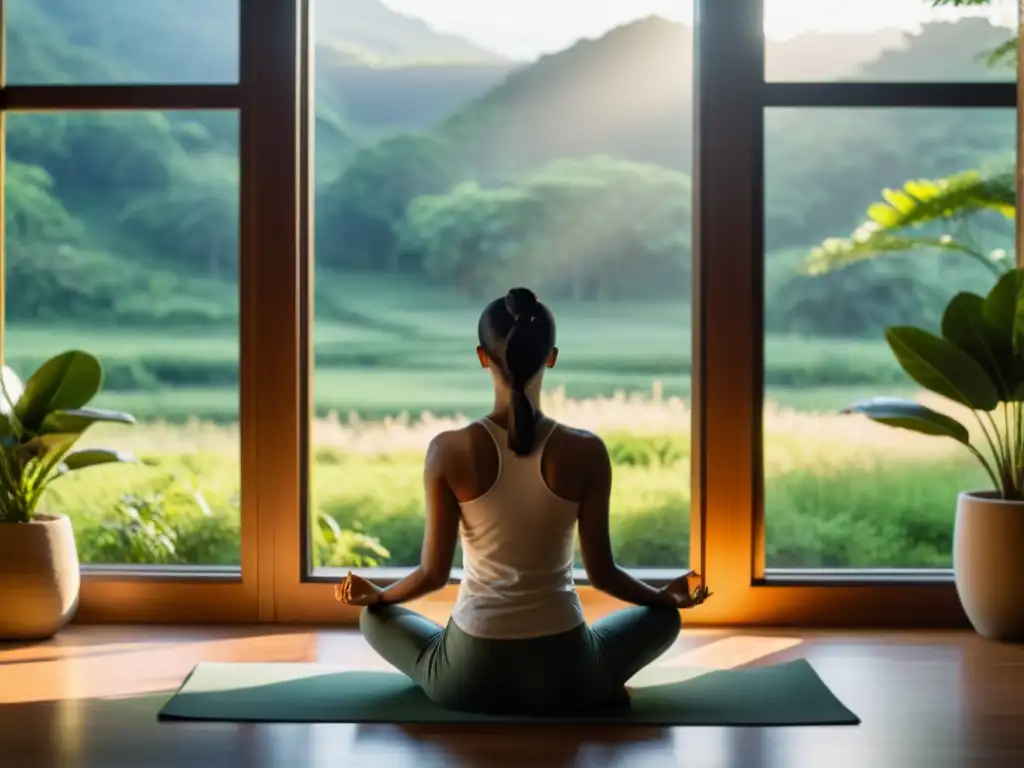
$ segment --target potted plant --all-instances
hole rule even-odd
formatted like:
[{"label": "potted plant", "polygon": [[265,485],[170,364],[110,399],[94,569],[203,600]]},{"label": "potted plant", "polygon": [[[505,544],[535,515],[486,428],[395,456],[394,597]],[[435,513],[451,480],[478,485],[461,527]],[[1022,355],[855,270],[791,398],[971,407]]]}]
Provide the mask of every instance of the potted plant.
[{"label": "potted plant", "polygon": [[957,440],[981,462],[992,482],[991,489],[965,490],[958,497],[954,535],[953,554],[956,588],[968,618],[979,634],[992,640],[1024,640],[1024,270],[1013,269],[1004,274],[986,296],[960,292],[947,305],[941,323],[941,336],[915,327],[891,327],[886,332],[887,341],[900,365],[922,387],[969,409],[973,415],[974,439],[965,423],[912,401],[892,398],[873,398],[847,408],[886,425]]},{"label": "potted plant", "polygon": [[102,386],[102,368],[96,357],[81,351],[67,351],[47,361],[23,384],[14,371],[5,366],[0,374],[0,576],[0,640],[36,640],[51,637],[71,619],[77,607],[80,582],[79,565],[72,525],[68,517],[39,508],[45,492],[51,483],[70,471],[113,462],[132,461],[131,457],[116,451],[97,449],[71,450],[87,428],[99,422],[134,423],[132,415],[86,407]]}]

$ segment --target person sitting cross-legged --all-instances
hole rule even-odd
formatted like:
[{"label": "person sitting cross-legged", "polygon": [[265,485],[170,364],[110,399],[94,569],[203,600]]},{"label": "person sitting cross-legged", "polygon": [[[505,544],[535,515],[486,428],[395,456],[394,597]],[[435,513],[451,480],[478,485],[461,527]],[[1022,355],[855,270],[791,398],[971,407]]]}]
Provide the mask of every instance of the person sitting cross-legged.
[{"label": "person sitting cross-legged", "polygon": [[[526,288],[517,288],[485,307],[479,322],[479,362],[492,373],[495,401],[491,414],[463,428],[438,434],[429,445],[425,462],[426,528],[420,565],[408,576],[383,589],[352,573],[337,589],[337,599],[362,608],[359,628],[374,651],[417,683],[432,700],[448,708],[488,714],[559,716],[628,705],[626,681],[672,646],[681,628],[680,609],[700,604],[711,594],[703,586],[691,591],[692,571],[658,589],[638,580],[615,564],[610,540],[609,511],[612,471],[607,448],[598,436],[554,422],[540,411],[543,373],[558,361],[554,315]],[[400,605],[442,588],[449,581],[456,545],[461,534],[464,574],[450,620],[444,627]],[[573,577],[574,538],[578,526],[582,559],[592,586],[632,606],[587,625]]]}]

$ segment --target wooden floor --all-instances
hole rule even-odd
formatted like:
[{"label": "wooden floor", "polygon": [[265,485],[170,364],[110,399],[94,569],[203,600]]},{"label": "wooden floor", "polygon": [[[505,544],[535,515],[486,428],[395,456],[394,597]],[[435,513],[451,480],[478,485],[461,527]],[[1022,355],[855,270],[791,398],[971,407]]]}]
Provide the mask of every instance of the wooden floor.
[{"label": "wooden floor", "polygon": [[0,645],[0,766],[7,768],[217,767],[368,766],[375,768],[443,766],[649,766],[829,768],[921,768],[1024,766],[1024,647],[987,643],[968,633],[868,633],[688,630],[659,664],[729,667],[807,657],[835,693],[864,720],[860,726],[823,728],[719,728],[421,727],[330,725],[247,725],[156,722],[156,711],[198,661],[320,661],[362,668],[384,668],[355,632],[252,628],[177,629],[75,626],[47,644],[20,647]]}]

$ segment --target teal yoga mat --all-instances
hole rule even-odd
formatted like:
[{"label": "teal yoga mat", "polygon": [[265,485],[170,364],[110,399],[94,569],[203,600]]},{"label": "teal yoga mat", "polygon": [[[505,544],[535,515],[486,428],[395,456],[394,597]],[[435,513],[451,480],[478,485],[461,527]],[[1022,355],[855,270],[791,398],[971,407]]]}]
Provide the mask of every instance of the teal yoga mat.
[{"label": "teal yoga mat", "polygon": [[195,667],[179,690],[158,713],[161,720],[315,723],[430,723],[549,722],[668,726],[746,726],[855,725],[861,721],[835,697],[807,661],[799,660],[778,665],[728,670],[690,671],[682,675],[680,668],[647,668],[643,687],[634,688],[631,708],[617,712],[567,718],[494,717],[447,710],[430,701],[407,677],[398,673],[342,670],[317,664],[268,663],[202,663]]}]

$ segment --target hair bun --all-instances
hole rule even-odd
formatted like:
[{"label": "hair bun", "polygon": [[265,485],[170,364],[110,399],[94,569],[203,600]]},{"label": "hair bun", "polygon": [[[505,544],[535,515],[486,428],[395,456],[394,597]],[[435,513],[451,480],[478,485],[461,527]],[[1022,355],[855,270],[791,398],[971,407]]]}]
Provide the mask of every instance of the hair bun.
[{"label": "hair bun", "polygon": [[517,320],[521,317],[525,318],[529,318],[533,315],[538,303],[536,295],[528,288],[521,287],[511,289],[506,296],[505,301],[506,310]]}]

